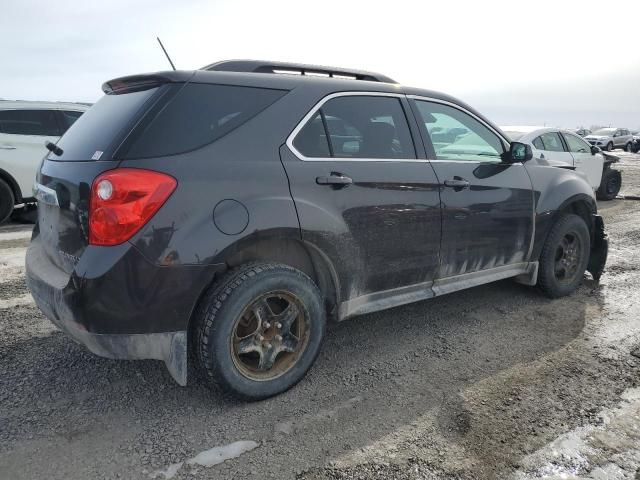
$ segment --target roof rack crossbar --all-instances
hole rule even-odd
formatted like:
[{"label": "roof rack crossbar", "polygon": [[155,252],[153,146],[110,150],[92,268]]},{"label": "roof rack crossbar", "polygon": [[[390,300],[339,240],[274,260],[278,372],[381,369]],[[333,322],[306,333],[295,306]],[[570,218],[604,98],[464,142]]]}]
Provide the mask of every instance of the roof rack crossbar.
[{"label": "roof rack crossbar", "polygon": [[306,76],[317,76],[334,78],[339,79],[349,79],[391,83],[397,83],[392,79],[379,73],[322,66],[301,64],[282,62],[275,62],[252,60],[229,60],[215,63],[205,66],[200,70],[217,71],[259,73],[292,74]]}]

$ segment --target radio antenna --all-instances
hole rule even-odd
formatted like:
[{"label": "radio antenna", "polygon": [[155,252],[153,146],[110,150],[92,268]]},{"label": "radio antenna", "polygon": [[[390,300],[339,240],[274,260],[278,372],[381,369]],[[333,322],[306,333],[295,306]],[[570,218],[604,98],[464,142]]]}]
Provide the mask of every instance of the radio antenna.
[{"label": "radio antenna", "polygon": [[171,59],[164,46],[159,37],[157,37],[157,40],[162,49],[170,64],[173,70],[175,71],[176,69]]}]

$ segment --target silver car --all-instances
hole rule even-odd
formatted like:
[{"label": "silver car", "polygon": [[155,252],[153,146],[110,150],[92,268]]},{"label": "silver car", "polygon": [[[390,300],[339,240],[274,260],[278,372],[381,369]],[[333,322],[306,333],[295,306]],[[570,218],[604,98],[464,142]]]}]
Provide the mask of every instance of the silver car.
[{"label": "silver car", "polygon": [[604,150],[610,151],[616,148],[623,149],[627,151],[631,151],[633,141],[633,137],[629,129],[610,127],[608,128],[601,128],[584,137],[591,145],[594,145]]}]

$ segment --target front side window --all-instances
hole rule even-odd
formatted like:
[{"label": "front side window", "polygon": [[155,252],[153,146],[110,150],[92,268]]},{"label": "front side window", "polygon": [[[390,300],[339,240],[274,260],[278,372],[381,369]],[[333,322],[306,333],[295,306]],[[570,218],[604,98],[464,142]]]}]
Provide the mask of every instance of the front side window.
[{"label": "front side window", "polygon": [[416,105],[435,151],[436,159],[441,160],[472,161],[501,161],[501,155],[504,151],[504,145],[500,138],[490,129],[467,113],[447,105],[426,101],[416,101]]},{"label": "front side window", "polygon": [[581,138],[571,134],[564,133],[564,137],[567,143],[570,152],[579,153],[590,153],[590,146],[583,140]]},{"label": "front side window", "polygon": [[560,152],[564,152],[565,150],[559,135],[557,132],[549,132],[541,135],[540,137],[544,147],[542,150],[549,151]]},{"label": "front side window", "polygon": [[319,111],[305,125],[294,139],[294,147],[305,157],[322,157],[372,159],[416,159],[416,154],[405,114],[399,99],[390,97],[357,95],[336,97],[324,103]]},{"label": "front side window", "polygon": [[55,111],[51,110],[5,110],[0,112],[0,132],[8,134],[43,136],[60,136],[61,132],[56,119]]}]

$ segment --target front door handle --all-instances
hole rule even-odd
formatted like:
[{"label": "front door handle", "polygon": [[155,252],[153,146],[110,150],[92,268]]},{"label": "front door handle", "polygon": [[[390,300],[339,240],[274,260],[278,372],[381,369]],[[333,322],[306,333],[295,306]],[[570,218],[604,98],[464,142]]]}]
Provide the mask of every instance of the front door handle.
[{"label": "front door handle", "polygon": [[7,150],[15,150],[16,148],[15,146],[7,145],[0,145],[0,149]]},{"label": "front door handle", "polygon": [[466,180],[460,177],[456,176],[452,179],[449,179],[444,181],[444,185],[448,187],[452,187],[455,191],[459,191],[468,188],[471,184]]},{"label": "front door handle", "polygon": [[353,183],[352,178],[336,172],[332,172],[330,176],[320,176],[316,178],[316,183],[319,185],[331,185],[335,187],[344,187]]}]

